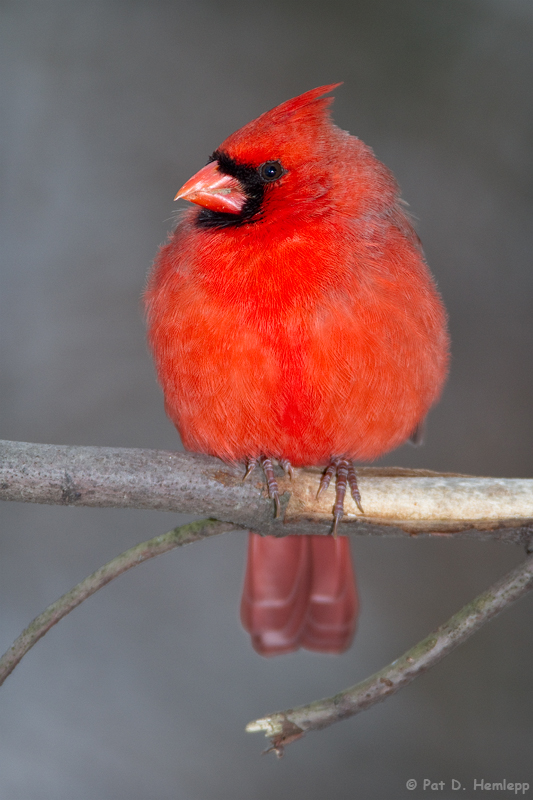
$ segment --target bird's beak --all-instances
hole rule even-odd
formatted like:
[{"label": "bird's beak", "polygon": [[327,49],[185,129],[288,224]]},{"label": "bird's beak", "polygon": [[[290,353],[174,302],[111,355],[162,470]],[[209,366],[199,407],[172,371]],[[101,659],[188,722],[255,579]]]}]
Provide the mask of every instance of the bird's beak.
[{"label": "bird's beak", "polygon": [[217,161],[212,161],[200,170],[190,179],[185,183],[173,199],[185,199],[210,210],[235,214],[240,213],[247,199],[241,185],[234,177],[219,172],[219,165]]}]

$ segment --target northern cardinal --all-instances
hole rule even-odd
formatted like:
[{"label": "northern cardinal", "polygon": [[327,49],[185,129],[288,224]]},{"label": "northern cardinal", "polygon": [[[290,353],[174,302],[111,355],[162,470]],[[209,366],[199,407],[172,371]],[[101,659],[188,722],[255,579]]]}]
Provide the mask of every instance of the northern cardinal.
[{"label": "northern cardinal", "polygon": [[[328,110],[332,100],[323,96],[341,84],[313,89],[272,109],[228,137],[176,196],[200,206],[187,211],[157,256],[145,294],[149,338],[168,413],[189,450],[210,454],[229,462],[245,462],[249,473],[259,460],[264,469],[270,496],[280,505],[272,458],[285,467],[319,465],[326,467],[321,489],[335,476],[334,533],[339,528],[347,484],[361,509],[353,460],[369,461],[400,445],[418,430],[429,408],[439,396],[449,365],[446,315],[392,174],[363,142],[332,124]],[[261,537],[252,532],[240,615],[258,653],[272,655],[304,647],[321,652],[342,652],[352,643],[358,604],[347,537]]]}]

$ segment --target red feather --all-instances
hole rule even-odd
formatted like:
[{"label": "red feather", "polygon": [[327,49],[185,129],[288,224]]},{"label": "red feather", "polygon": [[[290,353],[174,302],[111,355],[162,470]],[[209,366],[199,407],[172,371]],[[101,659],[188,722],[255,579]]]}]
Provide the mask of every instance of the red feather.
[{"label": "red feather", "polygon": [[358,603],[348,537],[340,536],[335,539],[318,536],[292,536],[278,539],[251,533],[249,539],[247,566],[241,605],[241,619],[244,627],[251,634],[253,647],[262,655],[277,655],[295,650],[301,647],[324,653],[341,653],[350,646],[355,629]]},{"label": "red feather", "polygon": [[[269,111],[230,136],[215,152],[213,163],[189,181],[178,194],[203,207],[186,212],[156,260],[146,292],[149,337],[167,410],[188,449],[208,453],[232,462],[268,457],[287,460],[296,466],[328,464],[332,458],[370,461],[408,440],[439,395],[447,373],[448,345],[445,313],[392,175],[363,142],[334,126],[328,115],[331,99],[321,97],[339,84],[314,89]],[[243,619],[259,651],[266,653],[303,646],[324,651],[342,651],[351,637],[357,603],[355,591],[346,588],[351,568],[347,545],[316,537],[278,541],[268,538],[251,547],[243,603]],[[276,576],[266,568],[271,559]]]}]

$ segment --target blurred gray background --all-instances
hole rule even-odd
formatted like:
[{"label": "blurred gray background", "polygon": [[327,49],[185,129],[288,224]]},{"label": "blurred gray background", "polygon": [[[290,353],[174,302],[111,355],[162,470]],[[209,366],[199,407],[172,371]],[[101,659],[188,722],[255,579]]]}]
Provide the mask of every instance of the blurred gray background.
[{"label": "blurred gray background", "polygon": [[[3,1],[0,8],[2,63],[2,138],[1,398],[0,437],[23,441],[174,449],[180,442],[166,417],[145,341],[139,298],[151,260],[173,223],[173,195],[229,133],[280,102],[318,85],[342,80],[334,107],[335,122],[361,137],[395,173],[415,216],[428,259],[449,310],[453,349],[451,375],[442,400],[430,417],[425,448],[398,450],[385,463],[508,477],[533,477],[533,316],[529,193],[533,8],[521,0],[366,0],[131,2],[13,2]],[[265,713],[324,696],[364,678],[412,645],[524,557],[513,546],[473,542],[353,540],[362,604],[359,631],[351,651],[339,658],[300,653],[269,661],[255,655],[237,619],[246,537],[238,532],[173,552],[124,575],[81,606],[47,635],[22,662],[0,691],[1,740],[0,797],[4,800],[277,800],[422,797],[423,790],[406,791],[406,779],[447,781],[440,797],[452,797],[449,780],[532,781],[532,597],[520,602],[420,680],[386,703],[290,747],[283,761],[259,756],[266,740],[243,733],[246,722]],[[1,651],[45,607],[112,556],[187,519],[171,514],[6,504],[1,508]]]}]

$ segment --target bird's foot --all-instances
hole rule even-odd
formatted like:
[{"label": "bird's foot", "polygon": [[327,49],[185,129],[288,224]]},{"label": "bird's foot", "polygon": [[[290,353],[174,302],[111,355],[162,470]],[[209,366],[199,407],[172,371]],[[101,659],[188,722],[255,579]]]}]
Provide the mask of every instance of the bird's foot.
[{"label": "bird's foot", "polygon": [[286,475],[288,475],[291,480],[292,480],[294,473],[293,467],[292,466],[290,462],[286,459],[282,459],[278,462],[284,471]]},{"label": "bird's foot", "polygon": [[[246,459],[246,470],[243,481],[249,476],[257,464],[258,460],[262,467],[266,478],[269,497],[274,501],[275,507],[275,517],[279,517],[281,509],[280,505],[278,484],[274,474],[272,459],[262,455],[259,459],[255,458]],[[292,478],[293,471],[290,462],[286,460],[280,460],[280,464],[286,473]]]},{"label": "bird's foot", "polygon": [[353,499],[361,513],[364,513],[361,503],[361,496],[358,488],[356,472],[352,462],[345,459],[337,458],[333,458],[329,464],[322,477],[317,494],[317,499],[322,492],[328,488],[334,474],[336,478],[336,495],[333,510],[334,521],[331,533],[336,538],[338,530],[338,526],[344,514],[344,502],[347,486],[349,485]]},{"label": "bird's foot", "polygon": [[257,463],[257,459],[255,458],[250,458],[246,460],[246,470],[243,479],[244,482],[254,470]]}]

